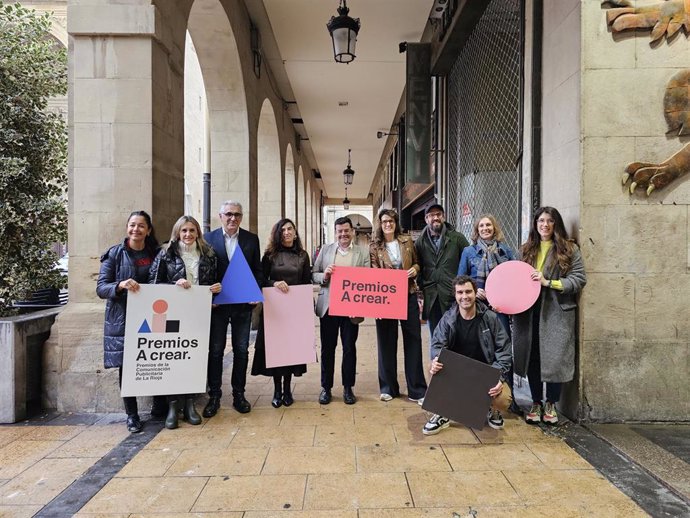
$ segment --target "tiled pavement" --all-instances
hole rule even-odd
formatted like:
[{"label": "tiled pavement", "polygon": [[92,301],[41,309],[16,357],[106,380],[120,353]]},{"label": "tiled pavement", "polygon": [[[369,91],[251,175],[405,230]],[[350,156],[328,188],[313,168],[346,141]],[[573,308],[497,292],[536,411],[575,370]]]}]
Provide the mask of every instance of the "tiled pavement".
[{"label": "tiled pavement", "polygon": [[[270,516],[305,517],[399,518],[426,517],[649,516],[555,434],[528,425],[514,415],[507,416],[505,430],[471,430],[455,424],[437,435],[426,438],[421,432],[427,414],[416,404],[401,398],[384,404],[378,400],[374,325],[368,320],[361,328],[358,351],[357,405],[345,406],[336,389],[330,406],[318,405],[319,365],[310,365],[306,375],[294,381],[295,405],[274,410],[270,405],[273,387],[269,378],[249,377],[247,396],[254,406],[251,414],[239,415],[225,398],[219,415],[196,427],[182,423],[179,429],[158,431],[162,424],[149,422],[147,435],[130,436],[125,429],[122,416],[91,416],[92,424],[70,425],[68,415],[50,420],[55,426],[14,425],[0,427],[0,516],[70,516],[128,517],[188,515],[192,516],[261,518]],[[196,406],[203,407],[205,397]]]}]

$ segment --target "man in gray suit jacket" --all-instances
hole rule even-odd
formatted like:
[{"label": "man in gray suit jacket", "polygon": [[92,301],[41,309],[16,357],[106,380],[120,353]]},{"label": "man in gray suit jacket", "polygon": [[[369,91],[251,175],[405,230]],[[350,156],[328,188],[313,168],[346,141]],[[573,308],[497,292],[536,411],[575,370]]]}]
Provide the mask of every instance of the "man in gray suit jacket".
[{"label": "man in gray suit jacket", "polygon": [[352,389],[355,384],[356,358],[356,342],[360,325],[348,317],[328,315],[330,279],[333,272],[337,266],[370,267],[369,253],[367,249],[353,244],[355,230],[349,217],[342,217],[335,220],[336,242],[324,246],[319,254],[313,267],[312,281],[321,286],[316,305],[316,313],[320,320],[321,354],[321,383],[322,389],[319,399],[320,404],[327,404],[331,402],[335,362],[335,350],[337,346],[338,333],[340,333],[343,349],[341,372],[343,387],[343,399],[346,404],[353,404],[357,401]]}]

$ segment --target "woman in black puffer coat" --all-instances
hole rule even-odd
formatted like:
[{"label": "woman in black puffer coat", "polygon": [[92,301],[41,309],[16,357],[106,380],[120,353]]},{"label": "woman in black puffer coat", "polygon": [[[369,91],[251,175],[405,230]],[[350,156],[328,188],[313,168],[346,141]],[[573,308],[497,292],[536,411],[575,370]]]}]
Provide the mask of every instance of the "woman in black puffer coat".
[{"label": "woman in black puffer coat", "polygon": [[[126,230],[127,236],[123,242],[112,247],[101,256],[101,265],[96,290],[99,297],[106,300],[104,331],[104,368],[119,368],[119,378],[121,386],[127,297],[129,291],[135,292],[139,291],[139,284],[148,282],[149,272],[158,248],[150,216],[144,211],[134,211],[128,218]],[[141,432],[142,427],[136,397],[124,397],[123,401],[127,416],[127,430],[133,433]],[[157,396],[151,411],[152,415],[159,416],[165,412],[165,400]]]},{"label": "woman in black puffer coat", "polygon": [[[221,292],[221,286],[217,278],[217,258],[214,251],[203,238],[200,226],[196,219],[190,216],[181,216],[173,226],[169,243],[162,248],[156,257],[149,274],[149,283],[156,284],[164,283],[175,284],[187,289],[194,285],[207,285],[213,294]],[[168,412],[165,424],[166,428],[173,429],[178,427],[178,399],[184,400],[183,411],[184,419],[192,425],[197,425],[201,423],[201,418],[194,407],[194,394],[168,395]]]}]

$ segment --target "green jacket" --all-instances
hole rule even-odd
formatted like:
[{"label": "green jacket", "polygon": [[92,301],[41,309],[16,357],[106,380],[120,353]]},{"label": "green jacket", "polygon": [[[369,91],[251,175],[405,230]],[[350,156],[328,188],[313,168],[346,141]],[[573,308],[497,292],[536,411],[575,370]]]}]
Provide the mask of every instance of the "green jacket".
[{"label": "green jacket", "polygon": [[463,234],[454,230],[450,224],[445,223],[445,228],[442,234],[442,242],[438,254],[429,237],[428,225],[415,242],[415,246],[421,271],[417,278],[417,282],[424,295],[423,318],[427,318],[429,310],[438,298],[443,314],[447,311],[455,301],[452,283],[457,274],[459,263],[463,249],[470,245]]}]

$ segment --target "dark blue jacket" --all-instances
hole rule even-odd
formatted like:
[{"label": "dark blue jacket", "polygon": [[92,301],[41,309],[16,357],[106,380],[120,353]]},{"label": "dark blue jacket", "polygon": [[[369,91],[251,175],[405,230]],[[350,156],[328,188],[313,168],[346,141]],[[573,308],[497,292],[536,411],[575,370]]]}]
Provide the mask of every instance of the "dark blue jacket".
[{"label": "dark blue jacket", "polygon": [[131,278],[142,284],[148,283],[148,268],[143,275],[137,276],[133,260],[125,241],[122,243],[114,246],[101,256],[101,264],[96,291],[99,297],[107,300],[106,305],[104,323],[104,368],[122,367],[124,342],[127,296],[127,290],[117,291],[117,286],[121,281]]}]

